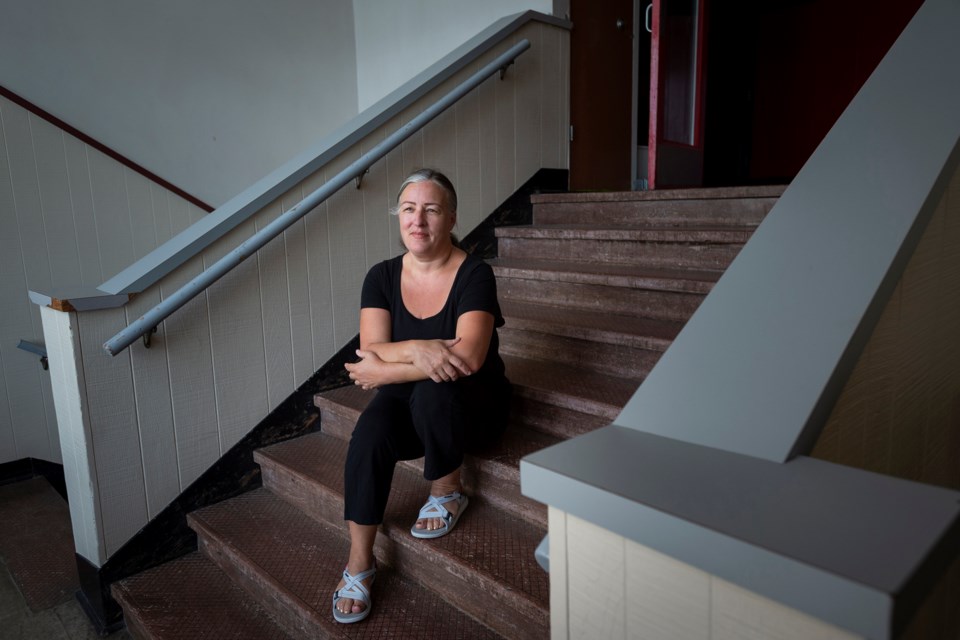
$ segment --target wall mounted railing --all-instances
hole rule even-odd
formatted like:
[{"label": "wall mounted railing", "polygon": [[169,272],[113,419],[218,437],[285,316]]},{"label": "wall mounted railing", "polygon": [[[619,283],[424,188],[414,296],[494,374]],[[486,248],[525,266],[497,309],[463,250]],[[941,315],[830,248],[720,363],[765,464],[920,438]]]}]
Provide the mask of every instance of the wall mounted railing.
[{"label": "wall mounted railing", "polygon": [[104,343],[104,350],[115,356],[143,335],[148,334],[161,322],[261,248],[352,180],[356,180],[358,189],[363,175],[370,167],[491,76],[499,72],[501,80],[506,70],[518,56],[531,46],[525,38],[493,60],[421,113],[340,172],[334,177],[241,244],[200,274]]}]

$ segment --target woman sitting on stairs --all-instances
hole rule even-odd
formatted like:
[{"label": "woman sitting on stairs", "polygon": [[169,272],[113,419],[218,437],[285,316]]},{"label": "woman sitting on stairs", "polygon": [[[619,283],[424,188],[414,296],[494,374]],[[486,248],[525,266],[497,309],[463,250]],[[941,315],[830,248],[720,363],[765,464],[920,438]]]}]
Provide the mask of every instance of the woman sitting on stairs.
[{"label": "woman sitting on stairs", "polygon": [[365,619],[371,608],[370,590],[376,571],[373,549],[378,526],[382,523],[396,462],[424,457],[424,478],[432,482],[429,496],[410,531],[416,538],[436,538],[451,532],[469,503],[462,491],[460,472],[464,453],[492,444],[505,428],[511,389],[499,354],[496,328],[504,323],[497,299],[495,279],[491,267],[461,250],[451,232],[456,222],[457,196],[447,176],[427,168],[411,174],[400,187],[396,211],[406,254],[375,265],[366,275],[361,296],[359,361],[345,365],[356,385],[378,392],[359,418],[351,439],[345,467],[345,517],[349,526],[351,546],[348,562],[333,598],[333,615],[338,622],[350,623]]}]

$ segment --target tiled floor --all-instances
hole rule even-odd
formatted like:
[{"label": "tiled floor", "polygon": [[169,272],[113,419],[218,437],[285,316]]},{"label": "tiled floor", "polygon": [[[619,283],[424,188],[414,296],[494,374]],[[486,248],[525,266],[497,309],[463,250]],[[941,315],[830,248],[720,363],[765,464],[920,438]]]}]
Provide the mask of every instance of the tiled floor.
[{"label": "tiled floor", "polygon": [[[56,640],[92,639],[99,638],[73,595],[79,587],[67,504],[42,477],[0,486],[0,640]],[[125,629],[108,636],[113,640],[126,640],[132,638]]]}]

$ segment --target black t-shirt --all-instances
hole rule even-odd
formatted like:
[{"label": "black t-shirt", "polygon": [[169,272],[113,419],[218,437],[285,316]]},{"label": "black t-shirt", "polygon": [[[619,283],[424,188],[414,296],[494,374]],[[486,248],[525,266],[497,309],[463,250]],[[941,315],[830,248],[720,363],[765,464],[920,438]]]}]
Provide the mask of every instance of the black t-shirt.
[{"label": "black t-shirt", "polygon": [[438,314],[424,319],[417,318],[408,311],[402,301],[401,288],[402,255],[379,263],[370,269],[363,284],[361,296],[361,307],[387,309],[391,315],[391,342],[419,339],[451,339],[456,337],[456,326],[460,315],[470,311],[486,311],[494,316],[495,326],[485,361],[480,370],[473,376],[503,376],[504,366],[499,354],[499,341],[496,328],[505,324],[497,298],[496,281],[491,267],[481,260],[468,254],[459,268],[444,307]]}]

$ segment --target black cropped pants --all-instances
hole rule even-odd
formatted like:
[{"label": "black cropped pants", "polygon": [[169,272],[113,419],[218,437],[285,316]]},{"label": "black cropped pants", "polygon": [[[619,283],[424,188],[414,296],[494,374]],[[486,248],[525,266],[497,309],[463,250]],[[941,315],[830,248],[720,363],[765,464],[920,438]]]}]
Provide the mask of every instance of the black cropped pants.
[{"label": "black cropped pants", "polygon": [[505,429],[512,386],[505,380],[491,382],[478,377],[466,377],[454,382],[436,383],[430,380],[382,387],[359,418],[350,441],[344,473],[345,499],[344,518],[360,524],[380,524],[383,520],[396,462],[424,457],[424,478],[432,481],[446,476],[461,466],[464,455],[492,445]]}]

